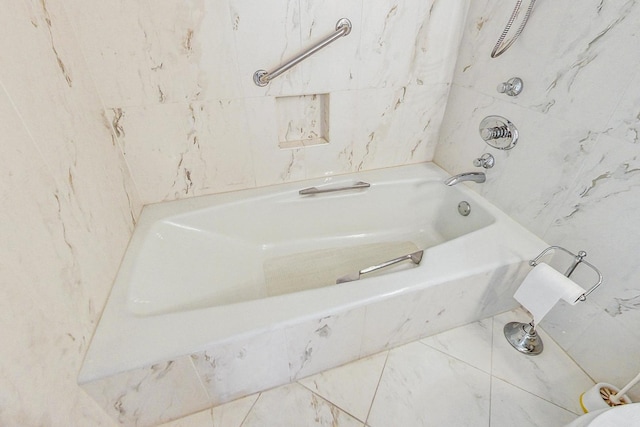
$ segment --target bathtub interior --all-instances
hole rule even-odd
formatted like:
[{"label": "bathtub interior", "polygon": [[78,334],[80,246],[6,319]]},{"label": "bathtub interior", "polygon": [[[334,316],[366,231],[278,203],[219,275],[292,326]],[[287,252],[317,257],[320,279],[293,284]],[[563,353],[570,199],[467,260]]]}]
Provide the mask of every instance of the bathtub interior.
[{"label": "bathtub interior", "polygon": [[[335,285],[337,278],[402,255],[436,246],[492,224],[496,219],[480,204],[474,204],[472,214],[466,217],[457,213],[457,204],[465,198],[457,188],[443,186],[441,178],[431,175],[402,176],[392,181],[377,181],[374,173],[370,188],[300,197],[297,190],[305,184],[299,184],[271,193],[250,191],[237,193],[237,199],[216,195],[202,198],[203,208],[158,219],[136,237],[142,242],[133,262],[129,282],[127,305],[129,311],[139,317],[230,304],[321,287]],[[335,177],[328,186],[344,186],[354,182],[351,177]],[[379,272],[383,274],[416,267],[409,262]]]},{"label": "bathtub interior", "polygon": [[[318,198],[300,198],[297,193],[301,187],[354,179],[346,176],[196,198],[148,206],[143,211],[79,373],[78,382],[107,410],[119,418],[118,408],[126,407],[130,414],[144,409],[145,402],[184,403],[190,412],[279,385],[409,341],[484,318],[516,307],[512,295],[527,269],[527,262],[548,246],[462,184],[451,189],[442,183],[447,174],[435,165],[427,163],[359,173],[354,178],[372,183],[372,191]],[[192,286],[198,272],[212,265],[212,254],[222,257],[247,249],[248,258],[235,261],[245,271],[252,262],[258,282],[263,279],[265,265],[305,256],[314,251],[340,252],[353,246],[380,245],[408,245],[426,247],[421,265],[413,268],[404,264],[398,271],[353,282],[214,306]],[[146,314],[130,310],[134,274],[143,274],[146,268],[155,278],[156,292],[164,292],[160,284],[167,283],[190,297],[163,313]],[[268,228],[259,235],[252,234],[242,227],[233,227],[238,215],[244,215],[254,229]],[[213,387],[205,403],[191,399],[191,391],[205,385]],[[459,216],[456,205],[462,200],[468,201],[473,209],[468,217]],[[359,228],[332,233],[331,220],[339,225],[353,221]],[[376,202],[379,189],[395,196],[391,201]],[[242,206],[250,198],[254,206],[273,205],[271,212]],[[277,234],[268,227],[257,227],[256,220],[289,231]],[[223,225],[223,234],[211,224],[226,217],[230,224]],[[390,217],[370,213],[378,204]],[[313,363],[302,362],[310,355],[309,343],[313,342]],[[156,250],[147,260],[140,256],[149,248]],[[165,265],[181,266],[177,271],[160,269]],[[318,335],[329,323],[333,333]],[[212,366],[201,367],[197,361],[212,361]],[[211,210],[231,208],[214,216]],[[177,371],[167,376],[163,367]],[[180,296],[164,295],[167,301]]]}]

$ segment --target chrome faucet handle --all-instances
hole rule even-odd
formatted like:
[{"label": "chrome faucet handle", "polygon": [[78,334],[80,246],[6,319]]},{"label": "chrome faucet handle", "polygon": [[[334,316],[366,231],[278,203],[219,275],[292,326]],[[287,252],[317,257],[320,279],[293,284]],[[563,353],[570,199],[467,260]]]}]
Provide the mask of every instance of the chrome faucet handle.
[{"label": "chrome faucet handle", "polygon": [[482,167],[486,169],[492,168],[495,164],[495,158],[489,153],[485,153],[480,157],[476,159],[474,159],[473,164],[474,166],[478,167]]},{"label": "chrome faucet handle", "polygon": [[510,150],[516,145],[519,135],[516,126],[506,118],[499,116],[487,116],[480,122],[479,131],[482,138],[488,145],[494,148],[502,150]]},{"label": "chrome faucet handle", "polygon": [[523,82],[521,78],[517,77],[514,77],[505,82],[502,83],[497,86],[497,91],[500,93],[505,93],[509,96],[517,96],[522,92],[523,88]]}]

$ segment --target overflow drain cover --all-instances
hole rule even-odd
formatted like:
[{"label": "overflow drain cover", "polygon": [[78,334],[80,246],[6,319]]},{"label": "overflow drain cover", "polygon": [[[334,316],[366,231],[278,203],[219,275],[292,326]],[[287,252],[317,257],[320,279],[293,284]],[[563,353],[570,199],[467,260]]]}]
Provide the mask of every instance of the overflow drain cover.
[{"label": "overflow drain cover", "polygon": [[461,201],[458,205],[458,212],[463,216],[467,216],[469,215],[471,211],[471,207],[469,203],[466,201]]}]

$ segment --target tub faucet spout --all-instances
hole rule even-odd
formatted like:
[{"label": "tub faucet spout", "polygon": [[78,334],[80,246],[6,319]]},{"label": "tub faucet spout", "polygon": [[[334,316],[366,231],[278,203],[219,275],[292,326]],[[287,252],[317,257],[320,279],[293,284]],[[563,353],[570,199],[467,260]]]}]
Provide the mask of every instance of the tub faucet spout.
[{"label": "tub faucet spout", "polygon": [[486,176],[484,172],[468,172],[455,175],[449,178],[445,181],[445,185],[452,186],[465,181],[470,181],[478,183],[482,183],[486,181]]}]

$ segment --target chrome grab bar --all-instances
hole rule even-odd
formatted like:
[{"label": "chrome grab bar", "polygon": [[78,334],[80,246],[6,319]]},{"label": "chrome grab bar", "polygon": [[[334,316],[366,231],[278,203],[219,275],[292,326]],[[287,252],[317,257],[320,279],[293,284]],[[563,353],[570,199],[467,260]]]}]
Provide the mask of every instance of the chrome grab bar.
[{"label": "chrome grab bar", "polygon": [[331,187],[323,188],[311,187],[299,190],[299,195],[308,195],[325,193],[350,190],[355,189],[367,188],[370,187],[370,183],[359,181],[354,184],[349,186],[339,187]]},{"label": "chrome grab bar", "polygon": [[603,277],[600,271],[594,266],[583,259],[588,255],[585,251],[579,251],[577,255],[564,248],[557,246],[550,246],[541,253],[534,259],[529,262],[530,266],[534,267],[537,265],[539,260],[551,250],[561,250],[575,258],[564,274],[566,277],[570,277],[580,263],[584,264],[592,269],[598,275],[598,281],[590,288],[581,295],[576,301],[580,301],[584,302],[589,295],[603,283]]},{"label": "chrome grab bar", "polygon": [[341,18],[336,24],[336,32],[300,54],[271,71],[261,70],[256,71],[253,76],[254,83],[258,86],[263,87],[267,85],[273,79],[277,77],[310,56],[339,38],[348,35],[351,31],[352,25],[348,18]]},{"label": "chrome grab bar", "polygon": [[398,257],[380,264],[368,267],[361,270],[356,273],[347,275],[339,278],[336,280],[336,284],[344,283],[359,280],[362,274],[370,273],[377,270],[382,269],[406,260],[411,260],[414,264],[418,265],[421,261],[423,256],[423,250],[415,252]]}]

